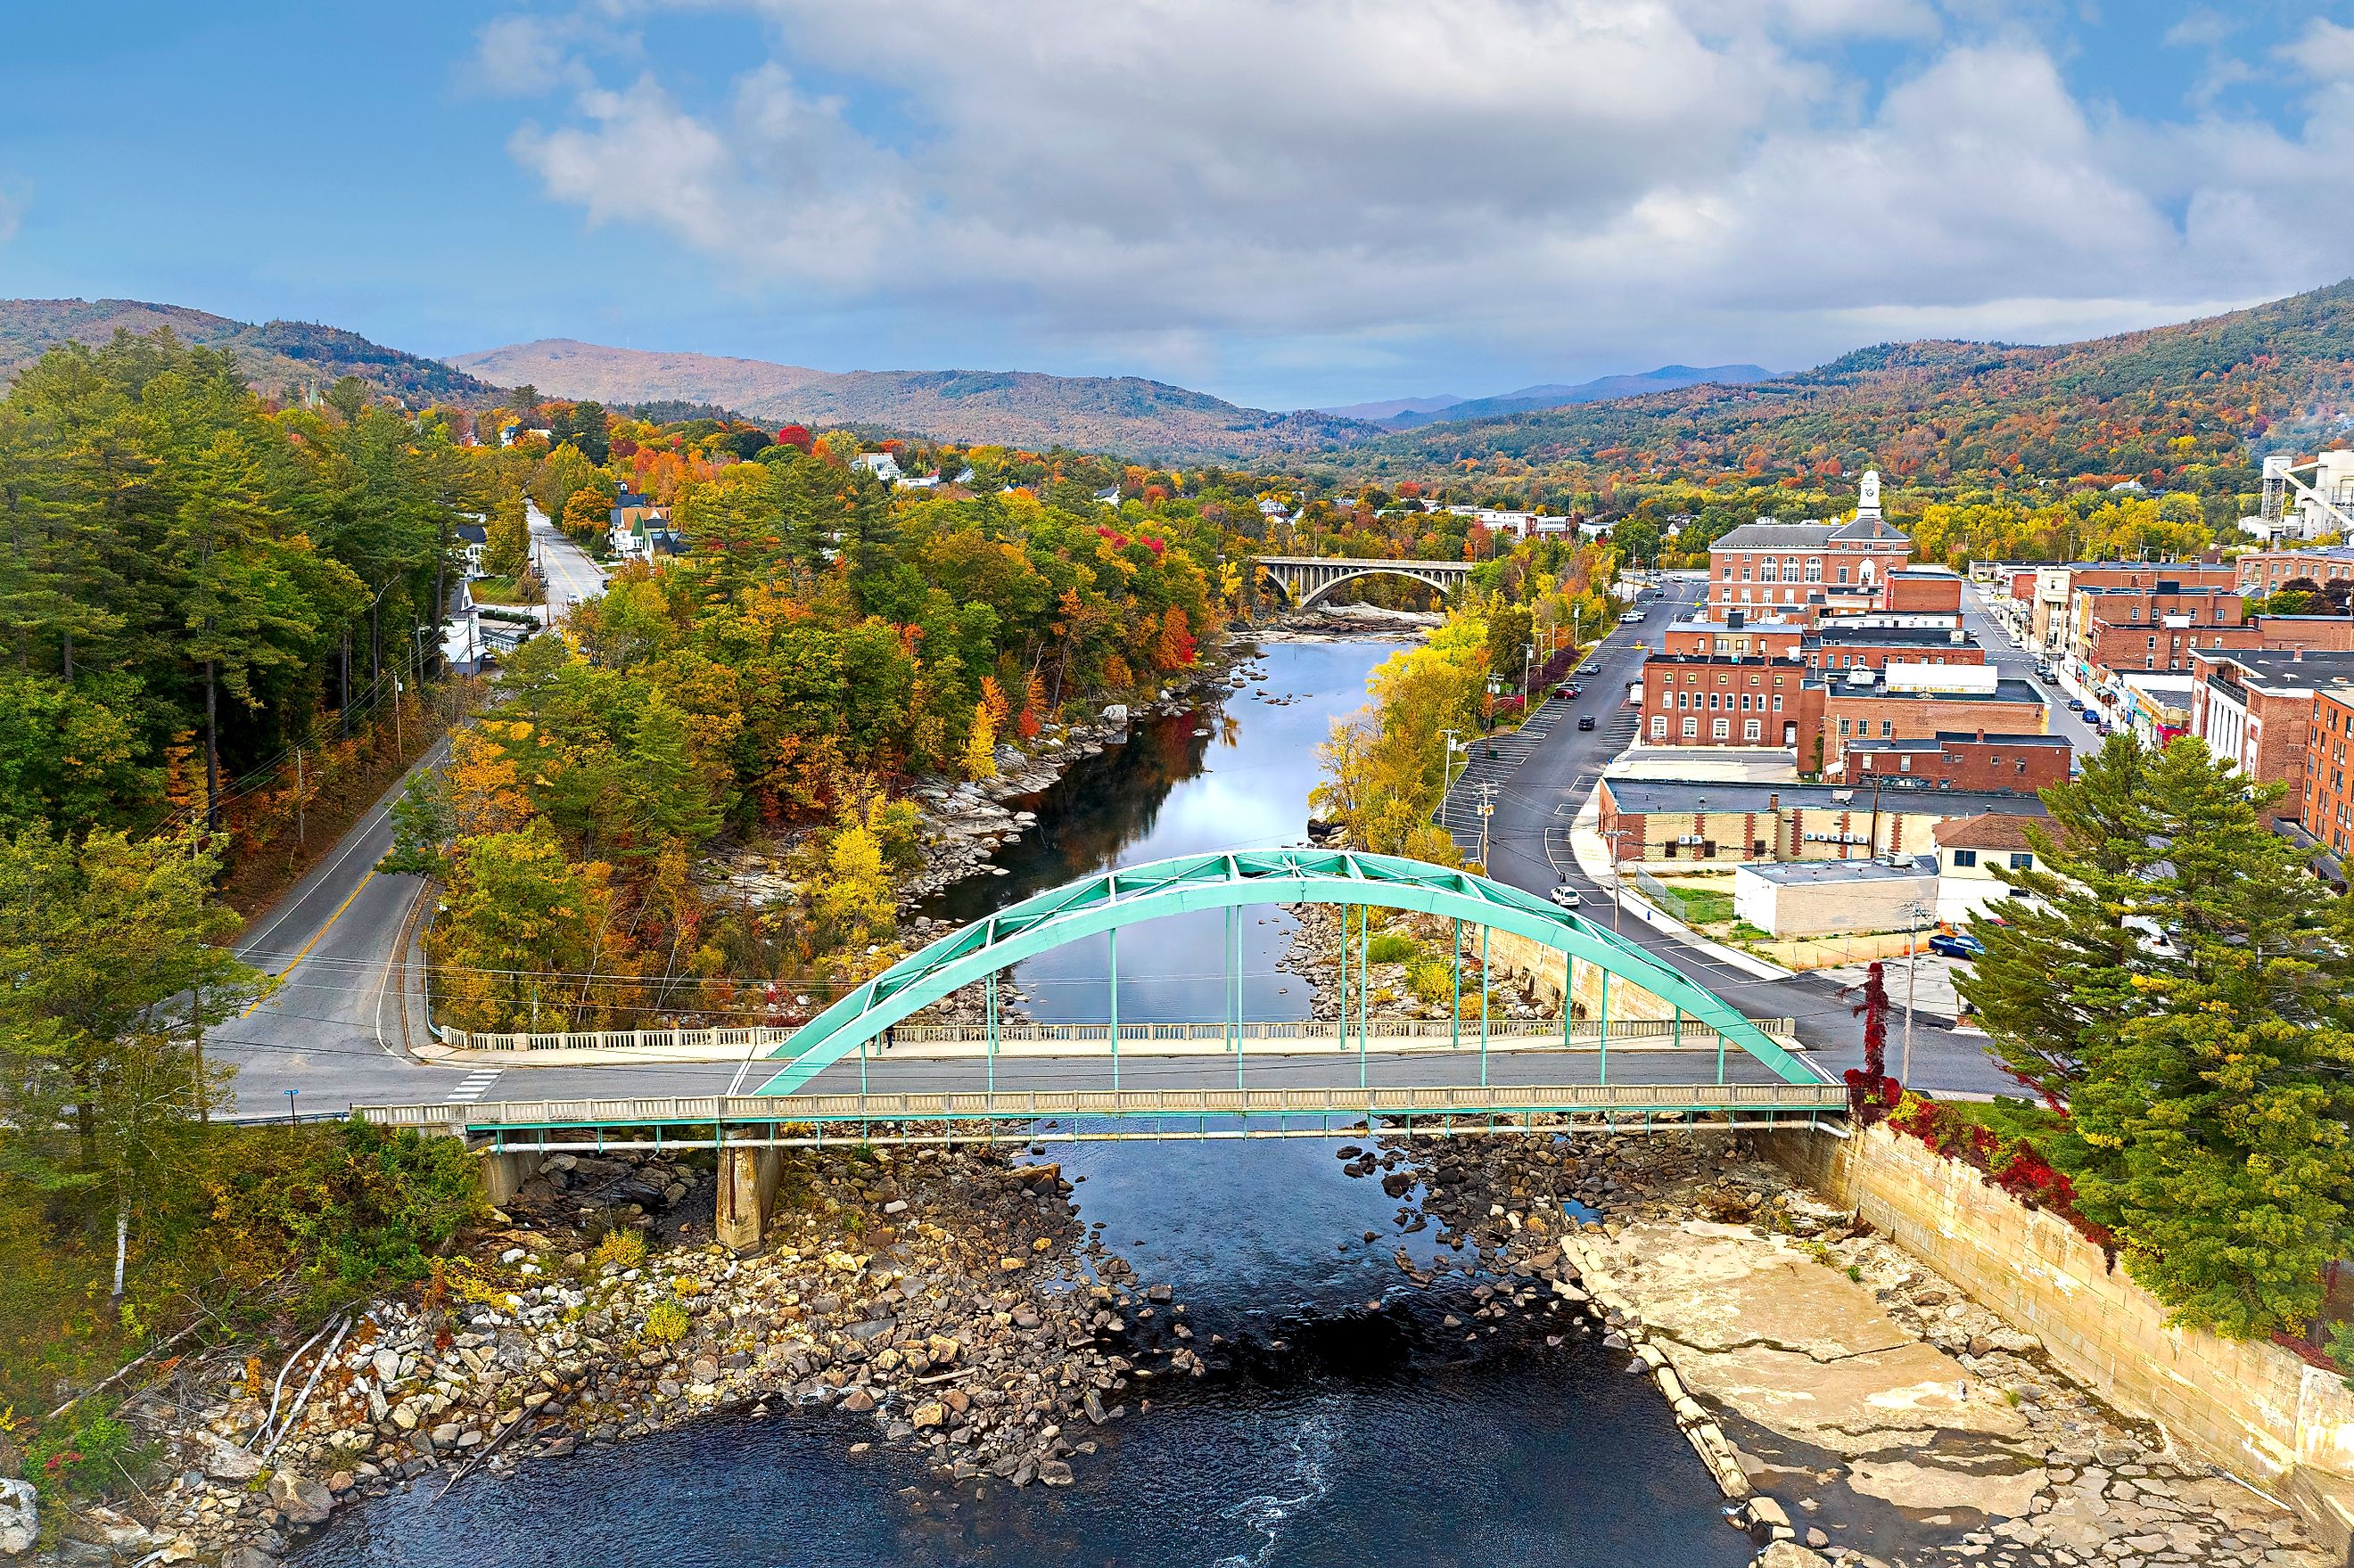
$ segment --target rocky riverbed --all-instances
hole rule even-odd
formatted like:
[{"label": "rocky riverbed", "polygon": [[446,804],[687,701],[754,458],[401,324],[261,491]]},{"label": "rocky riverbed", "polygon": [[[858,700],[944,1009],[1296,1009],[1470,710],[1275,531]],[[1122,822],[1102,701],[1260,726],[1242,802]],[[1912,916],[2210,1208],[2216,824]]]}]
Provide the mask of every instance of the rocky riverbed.
[{"label": "rocky riverbed", "polygon": [[[1297,925],[1288,949],[1277,967],[1307,981],[1310,991],[1310,1016],[1320,1020],[1338,1019],[1342,1002],[1341,910],[1335,905],[1287,906]],[[1445,1020],[1455,997],[1452,985],[1426,998],[1415,991],[1412,960],[1366,963],[1371,1018]],[[1385,935],[1404,936],[1416,944],[1421,957],[1452,969],[1454,950],[1452,922],[1441,916],[1382,910],[1366,948]],[[1513,976],[1498,968],[1487,996],[1490,1022],[1559,1017],[1558,1011],[1533,998],[1525,976]],[[1477,931],[1465,930],[1462,993],[1466,1018],[1477,1020],[1481,969]],[[1346,991],[1353,1018],[1360,983],[1357,917],[1352,909],[1348,916]]]},{"label": "rocky riverbed", "polygon": [[[1419,1210],[1462,1264],[1497,1282],[1478,1316],[1584,1306],[1636,1372],[1653,1379],[1728,1499],[1728,1518],[1753,1533],[1777,1568],[1823,1562],[1891,1565],[2232,1564],[2248,1568],[2326,1568],[2330,1560],[2288,1513],[2147,1426],[2121,1418],[2054,1371],[2038,1345],[1856,1221],[1819,1202],[1728,1135],[1576,1143],[1538,1136],[1378,1141],[1349,1166],[1402,1199],[1420,1189]],[[1400,1254],[1410,1284],[1426,1281]]]},{"label": "rocky riverbed", "polygon": [[763,1254],[741,1259],[709,1243],[714,1183],[707,1173],[663,1158],[552,1156],[466,1252],[422,1288],[348,1314],[282,1363],[224,1353],[189,1359],[121,1412],[170,1461],[172,1478],[119,1508],[84,1510],[60,1542],[30,1561],[58,1563],[211,1561],[264,1568],[348,1502],[399,1488],[444,1489],[474,1468],[498,1469],[669,1428],[716,1410],[828,1406],[871,1419],[871,1442],[920,1454],[941,1490],[1068,1485],[1104,1428],[1146,1408],[1152,1378],[1202,1374],[1183,1307],[1166,1286],[1145,1284],[1079,1224],[1056,1165],[1014,1165],[1002,1150],[793,1155]]}]

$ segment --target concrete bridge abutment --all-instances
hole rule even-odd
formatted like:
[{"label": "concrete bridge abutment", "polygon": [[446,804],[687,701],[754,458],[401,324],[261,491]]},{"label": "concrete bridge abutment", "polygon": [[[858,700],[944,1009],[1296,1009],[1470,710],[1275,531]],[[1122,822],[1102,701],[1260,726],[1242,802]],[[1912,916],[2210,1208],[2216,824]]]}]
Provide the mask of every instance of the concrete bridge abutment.
[{"label": "concrete bridge abutment", "polygon": [[782,1172],[781,1153],[773,1147],[721,1150],[716,1176],[716,1238],[740,1256],[757,1253],[762,1245],[766,1226]]}]

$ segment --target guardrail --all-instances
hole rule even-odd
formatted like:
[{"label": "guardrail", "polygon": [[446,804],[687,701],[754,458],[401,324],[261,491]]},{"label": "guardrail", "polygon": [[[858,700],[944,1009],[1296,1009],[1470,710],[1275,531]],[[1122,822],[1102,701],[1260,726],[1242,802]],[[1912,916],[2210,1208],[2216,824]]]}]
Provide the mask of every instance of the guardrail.
[{"label": "guardrail", "polygon": [[[556,1050],[700,1049],[730,1058],[767,1054],[790,1040],[794,1028],[748,1027],[576,1032],[476,1033],[438,1024],[434,1032],[445,1045],[461,1050],[525,1052]],[[1612,1045],[1714,1050],[1717,1031],[1692,1020],[1613,1020],[1607,1033]],[[999,1046],[1062,1044],[1109,1047],[1112,1029],[1108,1023],[1001,1024],[992,1036]],[[1242,1036],[1248,1044],[1289,1042],[1330,1046],[1356,1039],[1357,1027],[1331,1021],[1245,1022]],[[1230,1041],[1229,1025],[1214,1022],[1120,1023],[1118,1035],[1122,1048],[1163,1044],[1214,1044]],[[1475,1019],[1452,1028],[1446,1020],[1372,1020],[1364,1032],[1373,1041],[1450,1042],[1476,1047],[1480,1034]],[[877,1043],[878,1054],[887,1055],[896,1045],[990,1044],[992,1035],[986,1024],[900,1024],[892,1031],[890,1044]],[[1487,1032],[1490,1044],[1564,1039],[1561,1019],[1534,1020],[1490,1020]],[[1571,1042],[1601,1040],[1600,1024],[1589,1019],[1572,1022]],[[1794,1034],[1794,1020],[1776,1018],[1754,1021],[1768,1034],[1784,1037]]]},{"label": "guardrail", "polygon": [[490,1138],[494,1149],[580,1150],[606,1147],[609,1130],[652,1130],[665,1147],[798,1145],[822,1143],[826,1128],[860,1123],[860,1138],[924,1140],[905,1131],[875,1133],[886,1124],[943,1124],[942,1139],[991,1136],[1005,1124],[1085,1118],[1165,1121],[1173,1125],[1128,1136],[1176,1137],[1253,1136],[1249,1128],[1211,1130],[1209,1119],[1282,1122],[1315,1118],[1326,1131],[1335,1117],[1354,1123],[1374,1118],[1411,1125],[1418,1118],[1475,1118],[1533,1128],[1536,1118],[1670,1117],[1685,1121],[1705,1115],[1759,1117],[1808,1118],[1846,1111],[1849,1097],[1843,1085],[1712,1084],[1094,1090],[839,1094],[546,1100],[355,1107],[355,1114],[374,1124]]}]

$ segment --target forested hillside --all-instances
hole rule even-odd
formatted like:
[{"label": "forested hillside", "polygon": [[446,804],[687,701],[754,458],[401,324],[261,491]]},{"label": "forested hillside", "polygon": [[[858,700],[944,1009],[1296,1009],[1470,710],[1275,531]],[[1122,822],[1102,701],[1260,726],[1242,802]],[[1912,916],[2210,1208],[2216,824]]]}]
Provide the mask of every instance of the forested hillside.
[{"label": "forested hillside", "polygon": [[1793,489],[1837,482],[1874,466],[1897,485],[1923,491],[2137,480],[2149,486],[2230,499],[2255,488],[2255,457],[2268,446],[2313,446],[2354,413],[2354,281],[2222,316],[2077,344],[2039,348],[1940,341],[1875,345],[1805,372],[1737,387],[1710,386],[1551,411],[1431,426],[1333,455],[1350,470],[1505,474],[1589,490],[1662,479],[1776,483]]},{"label": "forested hillside", "polygon": [[77,342],[95,347],[109,342],[119,329],[140,336],[168,328],[182,343],[234,353],[244,378],[256,389],[291,403],[304,387],[320,391],[344,376],[355,376],[373,389],[396,397],[416,408],[438,401],[476,408],[493,399],[498,389],[442,362],[386,347],[349,331],[315,323],[279,321],[253,324],[184,307],[118,300],[0,300],[0,383],[56,344]]},{"label": "forested hillside", "polygon": [[1237,407],[1211,396],[1139,377],[1065,376],[1016,371],[858,371],[832,373],[752,359],[615,348],[567,340],[546,340],[453,357],[451,365],[512,385],[530,384],[546,393],[620,405],[675,400],[723,405],[775,419],[821,426],[869,426],[938,440],[1043,448],[1060,446],[1152,461],[1246,461],[1295,448],[1350,441],[1373,434],[1372,425],[1311,411],[1286,413]]},{"label": "forested hillside", "polygon": [[413,420],[347,383],[333,406],[273,412],[249,389],[234,355],[155,337],[57,347],[24,369],[0,409],[0,632],[10,655],[0,672],[0,832],[34,824],[77,836],[93,827],[151,830],[173,815],[226,824],[256,768],[267,775],[287,747],[323,733],[349,743],[390,671],[418,662],[416,630],[437,626],[451,531],[462,513],[482,507],[482,476],[440,423]]}]

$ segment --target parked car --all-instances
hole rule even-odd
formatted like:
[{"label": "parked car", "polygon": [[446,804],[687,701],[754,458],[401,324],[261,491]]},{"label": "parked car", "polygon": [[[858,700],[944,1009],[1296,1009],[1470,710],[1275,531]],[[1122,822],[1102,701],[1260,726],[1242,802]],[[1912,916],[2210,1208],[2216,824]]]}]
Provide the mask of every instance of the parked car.
[{"label": "parked car", "polygon": [[1646,612],[1639,609],[1634,609],[1628,612],[1620,617],[1622,624],[1640,623],[1646,620]]},{"label": "parked car", "polygon": [[1966,960],[1972,959],[1983,954],[1984,947],[1978,939],[1966,934],[1940,932],[1931,935],[1927,946],[1931,953]]},{"label": "parked car", "polygon": [[1574,699],[1584,695],[1584,686],[1576,682],[1571,682],[1564,688],[1568,695]]},{"label": "parked car", "polygon": [[1564,885],[1553,886],[1549,895],[1551,899],[1556,906],[1565,908],[1578,908],[1582,903],[1579,892]]},{"label": "parked car", "polygon": [[1595,715],[1587,714],[1580,715],[1576,728],[1582,731],[1593,731],[1596,726]]}]

